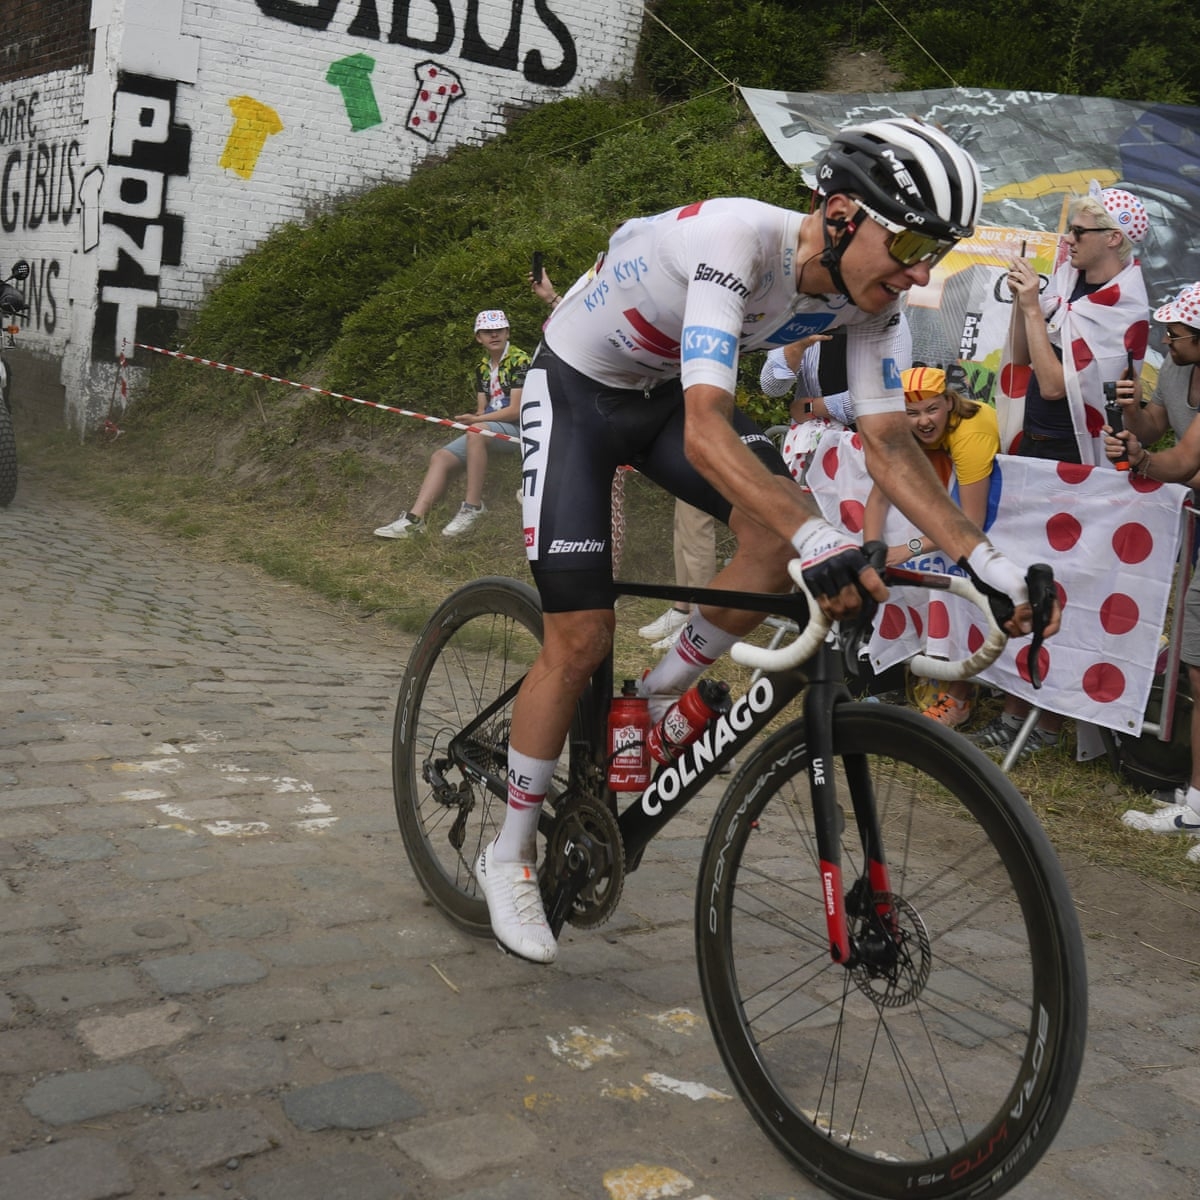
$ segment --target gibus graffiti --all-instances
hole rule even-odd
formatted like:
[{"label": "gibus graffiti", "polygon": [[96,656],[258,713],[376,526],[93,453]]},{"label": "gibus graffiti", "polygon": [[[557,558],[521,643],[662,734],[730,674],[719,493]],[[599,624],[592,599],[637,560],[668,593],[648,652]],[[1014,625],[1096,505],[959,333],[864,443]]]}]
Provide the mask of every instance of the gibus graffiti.
[{"label": "gibus graffiti", "polygon": [[[385,29],[380,20],[378,0],[348,0],[343,9],[355,12],[346,31],[351,36],[403,46],[431,55],[448,55],[459,41],[458,57],[465,62],[521,73],[529,83],[551,87],[564,87],[574,79],[579,65],[575,42],[564,21],[551,8],[548,0],[533,0],[533,18],[559,47],[559,63],[551,65],[539,49],[531,47],[522,54],[526,0],[510,0],[506,33],[498,46],[489,45],[481,29],[480,12],[484,0],[468,0],[461,33],[450,0],[429,0],[420,6],[419,23],[414,18],[412,0],[391,0],[391,22]],[[258,0],[258,7],[266,17],[303,28],[322,32],[329,30],[341,6],[340,0]],[[434,25],[430,27],[428,8],[433,9]],[[488,4],[489,13],[502,6]]]}]

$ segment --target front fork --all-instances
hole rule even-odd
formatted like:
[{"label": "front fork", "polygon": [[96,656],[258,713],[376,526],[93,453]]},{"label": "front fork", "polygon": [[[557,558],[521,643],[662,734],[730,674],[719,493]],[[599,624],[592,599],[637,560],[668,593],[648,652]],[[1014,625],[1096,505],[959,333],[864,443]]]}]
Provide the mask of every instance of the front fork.
[{"label": "front fork", "polygon": [[[805,734],[809,755],[808,770],[821,881],[821,887],[831,960],[849,967],[861,962],[860,949],[851,936],[846,892],[842,879],[841,850],[844,816],[838,797],[834,768],[833,719],[836,706],[852,699],[847,687],[831,672],[818,670],[805,698],[804,709]],[[856,907],[875,902],[875,897],[890,896],[890,884],[877,817],[873,786],[865,755],[842,755],[858,832],[867,868],[865,880],[855,881],[852,891]],[[832,656],[839,653],[827,643],[819,650],[819,655]],[[891,912],[879,911],[879,918],[888,923]]]}]

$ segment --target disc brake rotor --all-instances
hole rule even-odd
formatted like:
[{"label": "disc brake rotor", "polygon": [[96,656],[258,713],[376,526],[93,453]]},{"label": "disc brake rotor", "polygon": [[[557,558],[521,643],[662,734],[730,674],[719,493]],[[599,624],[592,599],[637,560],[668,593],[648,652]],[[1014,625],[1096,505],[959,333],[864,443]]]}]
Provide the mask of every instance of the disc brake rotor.
[{"label": "disc brake rotor", "polygon": [[874,893],[870,913],[864,917],[856,940],[861,960],[850,971],[857,987],[877,1006],[890,1008],[903,1006],[913,1001],[923,992],[931,970],[932,958],[928,932],[917,910],[907,900],[889,893]]}]

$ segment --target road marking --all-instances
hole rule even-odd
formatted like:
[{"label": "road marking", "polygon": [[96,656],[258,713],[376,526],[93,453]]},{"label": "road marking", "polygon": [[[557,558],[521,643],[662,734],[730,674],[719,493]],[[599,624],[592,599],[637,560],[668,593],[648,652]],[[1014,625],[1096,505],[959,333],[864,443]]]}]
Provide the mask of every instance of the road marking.
[{"label": "road marking", "polygon": [[718,1091],[698,1082],[681,1081],[652,1071],[643,1076],[643,1081],[655,1089],[665,1093],[681,1095],[693,1100],[713,1100],[728,1101],[732,1099],[731,1095]]}]

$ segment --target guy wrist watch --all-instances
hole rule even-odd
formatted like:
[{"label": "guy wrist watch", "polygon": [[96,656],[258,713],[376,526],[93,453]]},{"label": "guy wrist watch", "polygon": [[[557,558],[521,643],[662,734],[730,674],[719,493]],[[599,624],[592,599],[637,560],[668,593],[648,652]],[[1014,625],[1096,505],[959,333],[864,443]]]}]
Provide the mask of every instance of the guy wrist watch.
[{"label": "guy wrist watch", "polygon": [[910,552],[914,555],[922,554],[924,549],[923,540],[919,537],[914,537],[908,541],[907,546]]}]

